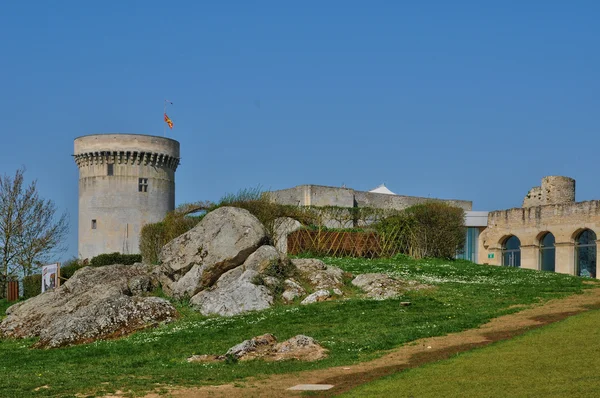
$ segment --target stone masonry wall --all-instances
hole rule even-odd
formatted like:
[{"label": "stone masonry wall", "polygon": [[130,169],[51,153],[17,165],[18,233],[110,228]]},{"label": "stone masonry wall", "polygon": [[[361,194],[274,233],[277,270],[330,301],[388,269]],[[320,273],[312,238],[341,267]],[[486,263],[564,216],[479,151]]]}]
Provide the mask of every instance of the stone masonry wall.
[{"label": "stone masonry wall", "polygon": [[525,197],[523,201],[523,207],[530,207],[544,205],[574,203],[575,201],[575,180],[571,178],[562,176],[547,176],[542,179],[541,186],[532,188]]},{"label": "stone masonry wall", "polygon": [[480,236],[479,245],[479,263],[487,263],[495,265],[501,265],[502,259],[502,246],[505,240],[512,235],[516,236],[521,242],[521,268],[540,269],[539,258],[540,240],[546,232],[551,232],[555,236],[556,256],[556,272],[575,274],[575,242],[580,233],[588,228],[600,236],[600,200],[581,202],[545,205],[541,206],[494,211],[489,213],[487,227]]},{"label": "stone masonry wall", "polygon": [[367,207],[401,210],[412,205],[434,200],[444,202],[468,210],[472,209],[472,201],[435,199],[419,197],[385,194],[362,191],[358,191],[348,188],[343,188],[314,185],[302,185],[292,188],[270,192],[271,199],[278,203],[290,205],[311,206]]},{"label": "stone masonry wall", "polygon": [[[80,258],[90,258],[103,253],[117,252],[128,253],[139,253],[139,235],[144,224],[160,221],[175,206],[175,171],[179,163],[179,143],[171,139],[146,135],[126,134],[100,134],[80,137],[74,141],[74,157],[79,170],[78,254]],[[140,191],[140,178],[144,179],[145,190]]]}]

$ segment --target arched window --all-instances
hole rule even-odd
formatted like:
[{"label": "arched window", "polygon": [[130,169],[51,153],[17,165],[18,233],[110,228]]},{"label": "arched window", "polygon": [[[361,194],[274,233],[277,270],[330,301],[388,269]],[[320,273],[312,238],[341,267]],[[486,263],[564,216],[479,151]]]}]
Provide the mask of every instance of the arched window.
[{"label": "arched window", "polygon": [[502,252],[502,264],[505,266],[520,267],[520,240],[515,236],[511,236],[505,240],[503,245]]},{"label": "arched window", "polygon": [[555,238],[552,233],[548,232],[540,239],[540,270],[546,271],[555,272]]},{"label": "arched window", "polygon": [[596,235],[593,231],[586,229],[579,234],[575,242],[576,254],[576,275],[581,276],[595,278],[596,276]]}]

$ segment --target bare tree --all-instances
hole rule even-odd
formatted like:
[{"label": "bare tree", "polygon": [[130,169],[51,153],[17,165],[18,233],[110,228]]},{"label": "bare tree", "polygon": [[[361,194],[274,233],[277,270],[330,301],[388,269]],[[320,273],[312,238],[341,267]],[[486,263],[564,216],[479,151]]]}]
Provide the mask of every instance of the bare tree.
[{"label": "bare tree", "polygon": [[6,175],[0,177],[0,271],[5,283],[9,276],[19,273],[29,275],[45,261],[49,260],[51,256],[64,250],[61,244],[68,232],[68,221],[66,213],[55,220],[56,208],[52,201],[40,198],[37,190],[35,181],[28,186],[24,184],[24,169],[18,169],[13,177]]}]

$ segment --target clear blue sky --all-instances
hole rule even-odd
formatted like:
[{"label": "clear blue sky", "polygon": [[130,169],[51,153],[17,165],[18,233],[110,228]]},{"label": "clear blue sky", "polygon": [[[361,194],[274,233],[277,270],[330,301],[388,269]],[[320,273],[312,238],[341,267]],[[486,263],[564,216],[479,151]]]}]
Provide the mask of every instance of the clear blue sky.
[{"label": "clear blue sky", "polygon": [[545,175],[569,175],[577,180],[577,200],[600,199],[599,174],[596,164],[600,142],[600,1],[304,1],[218,1],[21,1],[3,1],[0,13],[0,45],[2,153],[0,172],[11,174],[24,164],[28,179],[37,179],[42,195],[70,213],[71,227],[68,256],[77,254],[77,167],[71,158],[74,138],[85,134],[115,132],[163,135],[163,98],[175,102],[169,113],[176,127],[167,134],[182,144],[182,163],[177,173],[176,201],[218,200],[222,195],[249,187],[279,189],[309,183],[368,190],[384,182],[392,190],[401,194],[473,200],[475,210],[492,210],[520,206],[523,195]]}]

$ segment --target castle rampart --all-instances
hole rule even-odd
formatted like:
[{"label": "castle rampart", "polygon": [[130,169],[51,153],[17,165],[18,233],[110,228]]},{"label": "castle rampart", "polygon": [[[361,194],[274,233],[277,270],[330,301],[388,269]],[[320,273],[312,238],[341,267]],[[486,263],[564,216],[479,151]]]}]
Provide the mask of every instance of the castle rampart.
[{"label": "castle rampart", "polygon": [[171,139],[147,135],[127,134],[98,134],[76,138],[74,142],[74,158],[79,170],[79,258],[90,258],[99,254],[112,252],[139,253],[139,235],[143,225],[162,220],[167,212],[174,209],[175,201],[175,172],[179,164],[179,143]]},{"label": "castle rampart", "polygon": [[354,190],[349,188],[314,185],[301,185],[295,187],[271,192],[270,196],[272,200],[278,203],[290,205],[307,206],[369,207],[383,209],[390,209],[401,210],[413,205],[430,201],[440,201],[468,210],[472,210],[472,202],[461,200],[450,200],[387,194]]}]

